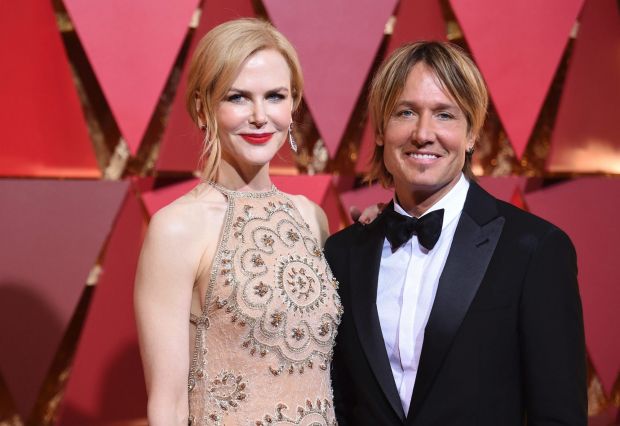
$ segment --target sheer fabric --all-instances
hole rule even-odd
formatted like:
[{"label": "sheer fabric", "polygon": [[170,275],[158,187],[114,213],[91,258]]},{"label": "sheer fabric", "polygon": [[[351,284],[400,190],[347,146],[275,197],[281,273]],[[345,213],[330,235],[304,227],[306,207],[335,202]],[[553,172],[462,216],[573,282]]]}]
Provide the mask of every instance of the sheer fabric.
[{"label": "sheer fabric", "polygon": [[195,342],[189,378],[190,425],[313,425],[335,425],[329,369],[335,337],[342,309],[336,290],[337,284],[326,262],[319,244],[288,197],[274,188],[268,192],[233,192],[213,184],[229,200],[226,217],[200,316],[192,315],[191,322],[195,328]]}]

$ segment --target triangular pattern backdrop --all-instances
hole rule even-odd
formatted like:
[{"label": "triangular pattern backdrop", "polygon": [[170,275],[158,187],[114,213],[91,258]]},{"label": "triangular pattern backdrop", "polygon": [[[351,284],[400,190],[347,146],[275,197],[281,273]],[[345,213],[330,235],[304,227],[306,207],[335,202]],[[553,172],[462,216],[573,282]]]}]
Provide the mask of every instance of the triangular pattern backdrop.
[{"label": "triangular pattern backdrop", "polygon": [[64,0],[67,9],[119,127],[132,153],[136,153],[187,31],[192,15],[198,4],[198,0],[178,0],[174,2],[163,0],[134,0],[130,1],[116,0],[99,0],[86,2],[75,0]]},{"label": "triangular pattern backdrop", "polygon": [[[393,192],[386,188],[362,185],[361,178],[375,145],[364,102],[371,73],[385,56],[403,43],[420,39],[452,40],[471,53],[489,85],[493,108],[479,149],[492,153],[481,169],[480,184],[498,198],[551,220],[567,231],[577,247],[588,350],[594,373],[590,404],[592,424],[609,424],[620,400],[620,349],[615,323],[620,299],[616,219],[620,197],[620,132],[614,114],[620,101],[620,16],[616,0],[448,0],[202,0],[132,0],[35,2],[0,2],[0,68],[0,233],[2,237],[0,282],[0,422],[25,422],[34,418],[46,419],[45,425],[146,424],[146,398],[132,308],[133,280],[139,249],[150,215],[201,182],[196,176],[202,136],[185,111],[184,98],[188,60],[199,39],[214,26],[229,19],[257,16],[269,20],[289,38],[299,53],[306,80],[303,115],[296,124],[302,150],[294,155],[286,144],[272,163],[272,180],[282,191],[304,195],[325,209],[332,233],[351,222],[348,209],[391,200]],[[67,386],[51,393],[46,385],[59,370],[49,366],[66,358]],[[120,142],[97,128],[117,127],[128,149],[107,153]],[[79,299],[88,309],[83,323],[76,307]],[[106,105],[89,105],[100,90]],[[64,341],[76,329],[81,338],[69,345]]]},{"label": "triangular pattern backdrop", "polygon": [[0,45],[0,99],[3,105],[0,120],[1,137],[0,142],[0,176],[19,176],[99,177],[100,173],[89,137],[68,62],[57,26],[50,1],[25,0],[9,5],[8,1],[0,3],[0,37],[4,40]]},{"label": "triangular pattern backdrop", "polygon": [[0,271],[0,323],[5,327],[0,334],[0,369],[21,415],[27,417],[32,409],[43,381],[89,275],[107,238],[127,187],[127,182],[32,180],[0,180],[0,197],[3,206],[0,210],[0,234],[3,240]]}]

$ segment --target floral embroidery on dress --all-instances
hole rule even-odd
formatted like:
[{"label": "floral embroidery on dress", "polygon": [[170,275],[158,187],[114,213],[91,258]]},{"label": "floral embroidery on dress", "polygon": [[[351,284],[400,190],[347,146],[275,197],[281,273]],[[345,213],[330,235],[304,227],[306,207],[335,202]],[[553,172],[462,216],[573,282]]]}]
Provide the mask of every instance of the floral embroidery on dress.
[{"label": "floral embroidery on dress", "polygon": [[255,422],[256,426],[300,425],[317,426],[336,426],[338,422],[333,418],[329,418],[331,405],[328,399],[318,399],[313,403],[309,398],[303,406],[299,406],[291,413],[288,406],[282,403],[278,404],[275,410],[275,415],[267,414],[262,419]]},{"label": "floral embroidery on dress", "polygon": [[[201,289],[201,316],[192,315],[190,322],[195,326],[194,348],[188,381],[191,426],[280,425],[331,426],[336,424],[330,387],[329,366],[342,309],[337,292],[337,283],[327,264],[319,243],[289,198],[275,189],[262,193],[243,193],[231,191],[215,186],[228,200],[228,208],[207,287]],[[316,399],[306,399],[305,392],[313,394]]]}]

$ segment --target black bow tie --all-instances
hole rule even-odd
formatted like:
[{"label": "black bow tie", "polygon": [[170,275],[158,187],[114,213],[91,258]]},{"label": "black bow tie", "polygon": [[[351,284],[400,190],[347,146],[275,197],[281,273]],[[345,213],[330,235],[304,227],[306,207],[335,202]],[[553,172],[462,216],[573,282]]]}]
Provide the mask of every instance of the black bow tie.
[{"label": "black bow tie", "polygon": [[432,250],[439,238],[441,233],[444,211],[444,209],[435,210],[419,218],[415,218],[399,214],[391,208],[386,214],[386,237],[390,243],[392,252],[394,252],[408,241],[409,241],[415,232],[421,245],[428,250]]}]

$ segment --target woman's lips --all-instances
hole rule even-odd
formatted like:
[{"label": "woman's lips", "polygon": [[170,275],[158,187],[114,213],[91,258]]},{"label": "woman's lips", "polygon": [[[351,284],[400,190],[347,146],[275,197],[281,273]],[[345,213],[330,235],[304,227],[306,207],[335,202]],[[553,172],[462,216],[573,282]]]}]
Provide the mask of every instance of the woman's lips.
[{"label": "woman's lips", "polygon": [[260,134],[242,134],[240,135],[243,139],[249,143],[257,145],[264,144],[268,142],[271,138],[273,134],[274,133],[262,133]]}]

